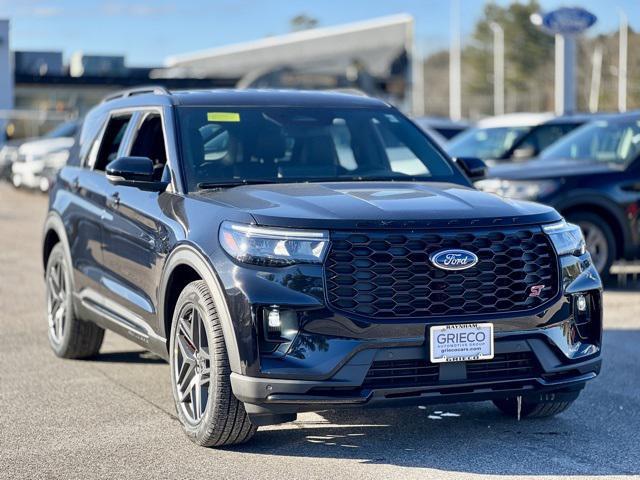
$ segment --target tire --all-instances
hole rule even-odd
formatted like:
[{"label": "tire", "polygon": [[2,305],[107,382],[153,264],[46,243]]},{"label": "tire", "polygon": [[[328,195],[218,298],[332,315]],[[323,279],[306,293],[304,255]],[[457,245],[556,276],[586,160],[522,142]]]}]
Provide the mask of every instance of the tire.
[{"label": "tire", "polygon": [[70,359],[88,358],[97,355],[101,347],[104,335],[104,330],[95,324],[81,320],[75,317],[72,301],[71,269],[62,244],[58,243],[53,248],[49,256],[45,273],[47,300],[48,337],[51,348],[58,357]]},{"label": "tire", "polygon": [[170,364],[172,388],[177,414],[187,436],[196,444],[208,447],[217,447],[244,443],[252,438],[258,428],[250,422],[242,402],[238,401],[232,393],[230,378],[231,371],[220,321],[210,292],[205,281],[194,281],[186,286],[179,296],[173,315],[170,339]]},{"label": "tire", "polygon": [[[587,241],[587,248],[591,254],[595,266],[602,278],[605,279],[609,276],[610,268],[617,257],[615,237],[609,224],[600,216],[596,214],[585,212],[576,212],[568,216],[567,220],[580,226],[584,234]],[[589,238],[592,237],[597,241],[595,245],[590,245]],[[606,245],[606,252],[596,245],[602,245]],[[598,251],[593,250],[598,247]]]},{"label": "tire", "polygon": [[[570,400],[556,400],[554,394],[542,394],[539,401],[527,399],[525,396],[522,399],[520,414],[520,418],[542,418],[551,417],[561,413],[568,409],[576,399]],[[503,414],[514,418],[518,417],[517,399],[514,396],[509,398],[492,400],[494,404]]]}]

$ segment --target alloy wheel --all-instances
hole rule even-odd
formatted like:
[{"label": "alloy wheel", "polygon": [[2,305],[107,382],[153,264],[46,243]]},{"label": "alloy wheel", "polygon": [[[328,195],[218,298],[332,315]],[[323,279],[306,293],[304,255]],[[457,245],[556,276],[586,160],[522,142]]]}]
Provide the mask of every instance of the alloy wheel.
[{"label": "alloy wheel", "polygon": [[178,321],[177,331],[175,335],[174,356],[174,369],[175,387],[177,391],[178,402],[182,412],[190,423],[197,424],[205,413],[209,397],[209,388],[211,380],[211,361],[208,338],[202,316],[194,304],[187,304],[183,309]]},{"label": "alloy wheel", "polygon": [[582,230],[585,238],[586,246],[592,258],[593,263],[599,273],[604,270],[609,254],[609,246],[604,232],[596,225],[590,222],[582,221],[578,223]]},{"label": "alloy wheel", "polygon": [[63,260],[57,260],[49,269],[47,277],[47,316],[50,336],[54,343],[60,344],[64,337],[66,323],[68,303],[67,297],[68,287],[66,277],[66,268]]}]

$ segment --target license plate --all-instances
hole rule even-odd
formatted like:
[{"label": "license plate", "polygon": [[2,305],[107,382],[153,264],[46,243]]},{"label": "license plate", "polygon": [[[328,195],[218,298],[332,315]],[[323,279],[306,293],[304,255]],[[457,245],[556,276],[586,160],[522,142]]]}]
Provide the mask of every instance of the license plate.
[{"label": "license plate", "polygon": [[494,357],[493,323],[473,323],[453,325],[435,326],[430,327],[430,361],[434,363],[468,361],[490,359]]}]

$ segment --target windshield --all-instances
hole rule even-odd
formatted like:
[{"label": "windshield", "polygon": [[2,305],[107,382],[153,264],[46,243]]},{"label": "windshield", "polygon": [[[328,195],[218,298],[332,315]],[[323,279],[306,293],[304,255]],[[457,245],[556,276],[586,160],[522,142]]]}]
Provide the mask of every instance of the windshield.
[{"label": "windshield", "polygon": [[454,157],[475,157],[483,159],[497,159],[503,156],[519,138],[531,130],[531,127],[495,127],[491,128],[474,128],[462,133],[454,138],[447,146],[447,152]]},{"label": "windshield", "polygon": [[560,159],[576,159],[626,165],[635,159],[640,153],[640,118],[635,118],[594,121],[577,129],[543,151],[540,156],[541,160]]},{"label": "windshield", "polygon": [[78,123],[74,121],[72,122],[67,122],[63,123],[46,133],[45,136],[47,138],[74,137],[75,136],[78,124]]},{"label": "windshield", "polygon": [[190,191],[233,183],[362,180],[434,180],[468,184],[460,172],[452,166],[420,130],[394,110],[356,108],[248,107],[236,108],[204,107],[178,107],[183,160]]}]

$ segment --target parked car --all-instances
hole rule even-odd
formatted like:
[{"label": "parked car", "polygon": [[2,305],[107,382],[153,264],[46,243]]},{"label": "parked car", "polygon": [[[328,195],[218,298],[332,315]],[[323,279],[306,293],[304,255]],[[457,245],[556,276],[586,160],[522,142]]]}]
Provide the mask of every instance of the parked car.
[{"label": "parked car", "polygon": [[64,123],[41,138],[24,141],[18,145],[6,146],[3,152],[6,156],[11,155],[10,168],[10,179],[14,186],[40,190],[44,192],[48,191],[52,180],[56,173],[66,162],[75,141],[75,136],[79,126],[78,120]]},{"label": "parked car", "polygon": [[475,128],[469,130],[448,143],[446,150],[451,156],[474,157],[481,158],[491,165],[504,162],[517,161],[534,157],[550,145],[574,129],[595,118],[594,114],[576,114],[556,117],[550,113],[515,113],[485,119],[480,121]]},{"label": "parked car", "polygon": [[39,140],[41,138],[47,139],[65,137],[75,137],[80,124],[79,120],[72,120],[64,122],[48,132],[42,137],[33,137],[11,140],[5,143],[0,150],[0,180],[11,180],[12,165],[18,158],[18,151],[21,145]]},{"label": "parked car", "polygon": [[422,128],[437,132],[439,134],[447,140],[450,140],[470,128],[472,124],[468,121],[462,120],[455,121],[445,117],[431,116],[423,116],[421,117],[414,118],[414,122]]},{"label": "parked car", "polygon": [[602,275],[606,275],[614,261],[620,259],[632,260],[640,257],[640,112],[603,117],[576,130],[542,152],[538,159],[514,165],[503,165],[490,169],[490,179],[477,183],[478,188],[513,198],[538,201],[553,206],[569,220],[581,226],[586,236],[587,245],[597,269]]},{"label": "parked car", "polygon": [[471,181],[483,176],[486,168],[480,159],[451,159],[396,109],[377,99],[333,93],[252,90],[173,93],[156,88],[131,90],[111,97],[87,114],[75,155],[59,174],[51,192],[42,250],[45,269],[49,342],[56,356],[79,359],[98,354],[106,328],[117,332],[168,360],[177,416],[189,438],[200,445],[219,446],[249,441],[259,426],[295,420],[297,412],[332,408],[490,400],[504,413],[517,418],[553,416],[567,409],[587,382],[599,373],[602,323],[601,283],[577,226],[568,224],[552,207],[503,199],[474,189]]}]

